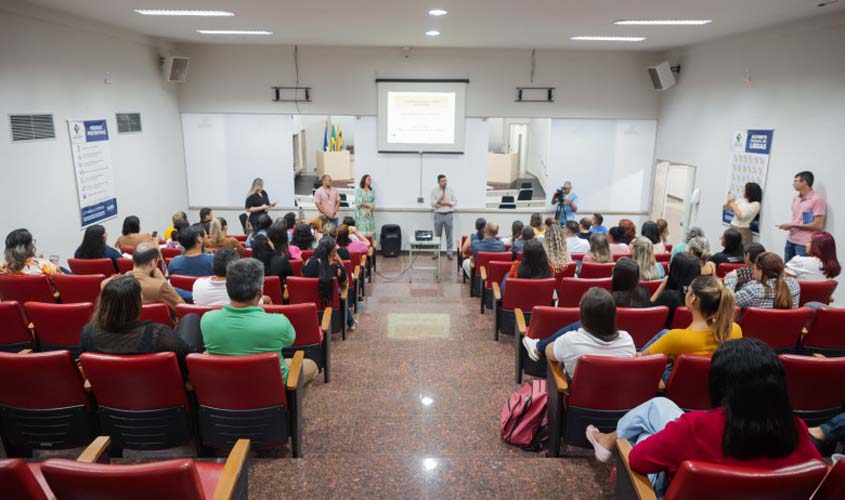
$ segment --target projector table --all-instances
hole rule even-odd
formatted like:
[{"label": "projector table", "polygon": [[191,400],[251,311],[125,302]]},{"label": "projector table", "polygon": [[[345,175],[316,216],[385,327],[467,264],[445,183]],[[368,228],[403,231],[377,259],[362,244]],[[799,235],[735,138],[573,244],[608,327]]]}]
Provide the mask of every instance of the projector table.
[{"label": "projector table", "polygon": [[[441,241],[439,237],[435,237],[430,240],[418,240],[413,236],[409,241],[409,266],[407,270],[409,271],[409,283],[413,282],[413,270],[434,270],[434,280],[439,283],[440,273],[440,251]],[[436,265],[433,267],[429,266],[425,267],[414,267],[415,254],[425,253],[434,252],[436,259]]]}]

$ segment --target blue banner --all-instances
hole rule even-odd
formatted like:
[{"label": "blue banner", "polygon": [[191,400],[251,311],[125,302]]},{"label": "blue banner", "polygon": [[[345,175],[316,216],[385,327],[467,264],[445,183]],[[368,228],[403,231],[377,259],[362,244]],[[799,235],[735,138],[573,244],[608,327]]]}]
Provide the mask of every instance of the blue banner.
[{"label": "blue banner", "polygon": [[772,138],[773,136],[773,130],[748,130],[747,133],[746,145],[745,149],[746,153],[752,153],[768,155],[770,154]]},{"label": "blue banner", "polygon": [[117,215],[117,205],[116,198],[112,198],[100,202],[94,205],[84,207],[81,211],[81,223],[83,227],[94,224]]},{"label": "blue banner", "polygon": [[106,122],[106,120],[93,120],[84,122],[86,142],[106,141],[109,140],[108,132]]}]

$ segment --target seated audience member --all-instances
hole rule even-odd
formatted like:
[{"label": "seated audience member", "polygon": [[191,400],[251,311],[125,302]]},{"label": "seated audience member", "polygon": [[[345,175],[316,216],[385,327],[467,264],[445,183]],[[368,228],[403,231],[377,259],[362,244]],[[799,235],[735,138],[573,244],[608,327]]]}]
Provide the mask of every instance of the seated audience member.
[{"label": "seated audience member", "polygon": [[245,244],[246,248],[251,248],[252,241],[254,237],[260,234],[266,235],[267,230],[273,222],[271,217],[267,214],[262,214],[258,216],[258,217],[252,231],[248,236]]},{"label": "seated audience member", "polygon": [[116,249],[107,245],[107,234],[104,226],[96,224],[86,228],[82,242],[73,255],[75,259],[97,259],[108,258],[112,260],[116,272],[117,270],[117,259],[121,257],[121,253]]},{"label": "seated audience member", "polygon": [[170,240],[174,239],[172,236],[173,231],[176,229],[176,225],[181,221],[187,223],[188,223],[187,214],[182,211],[178,211],[173,214],[171,218],[173,224],[165,230],[164,235],[164,240]]},{"label": "seated audience member", "polygon": [[288,212],[283,217],[287,230],[288,241],[292,241],[293,237],[294,229],[297,223],[296,214],[293,212]]},{"label": "seated audience member", "polygon": [[739,231],[729,228],[724,231],[721,240],[723,250],[711,256],[710,260],[717,266],[722,263],[740,263],[744,261],[744,253],[742,243],[742,236]]},{"label": "seated audience member", "polygon": [[182,249],[181,245],[179,242],[179,232],[190,226],[189,222],[185,220],[180,220],[175,223],[174,230],[170,234],[171,238],[167,240],[165,244],[165,248],[171,248]]},{"label": "seated audience member", "polygon": [[311,230],[311,225],[304,223],[297,223],[294,229],[293,238],[291,241],[291,245],[300,249],[300,251],[313,250],[316,244],[316,240]]},{"label": "seated audience member", "polygon": [[785,271],[786,275],[791,276],[800,281],[821,281],[834,279],[841,273],[841,267],[836,254],[836,247],[834,237],[826,231],[816,231],[811,234],[811,239],[806,246],[806,256],[797,255],[786,263]]},{"label": "seated audience member", "polygon": [[636,232],[636,226],[631,220],[627,219],[619,219],[618,226],[623,230],[621,241],[626,244],[630,244],[637,235]]},{"label": "seated audience member", "polygon": [[583,239],[589,241],[591,232],[590,230],[592,225],[592,221],[591,218],[585,217],[579,221],[580,231],[578,236]]},{"label": "seated audience member", "polygon": [[324,230],[325,224],[331,222],[325,215],[321,215],[320,217],[316,217],[309,220],[308,223],[311,229],[312,234],[315,238],[315,242],[319,242],[324,236],[323,232]]},{"label": "seated audience member", "polygon": [[240,256],[244,256],[245,252],[243,244],[235,238],[228,236],[228,225],[226,219],[222,217],[212,219],[209,225],[209,236],[205,243],[206,249],[217,250],[225,248],[230,248],[236,251]]},{"label": "seated audience member", "polygon": [[666,253],[666,249],[661,239],[660,230],[656,222],[650,221],[643,222],[641,229],[641,236],[647,238],[653,244],[653,252],[656,254]]},{"label": "seated audience member", "polygon": [[594,355],[614,357],[632,358],[637,354],[633,340],[627,332],[616,329],[616,305],[609,291],[596,287],[588,290],[583,296],[580,302],[580,311],[581,325],[578,329],[557,338],[545,348],[545,356],[551,361],[558,361],[562,366],[566,374],[570,377],[574,374],[578,359],[584,355]]},{"label": "seated audience member", "polygon": [[590,251],[590,243],[584,240],[579,237],[580,229],[579,223],[575,221],[567,221],[563,227],[565,239],[568,249],[572,253],[579,253],[584,254]]},{"label": "seated audience member", "polygon": [[465,258],[471,255],[470,248],[471,244],[475,241],[480,240],[484,238],[484,229],[487,223],[486,218],[480,217],[475,220],[474,228],[475,226],[475,232],[471,233],[467,239],[463,241],[461,249],[462,254]]},{"label": "seated audience member", "polygon": [[[338,252],[335,240],[327,237],[320,240],[313,256],[304,263],[302,270],[303,277],[319,279],[319,291],[322,307],[331,306],[334,297],[333,278],[336,278],[341,289],[346,286],[348,277]],[[347,326],[351,332],[357,328],[350,304],[347,313]]]},{"label": "seated audience member", "polygon": [[679,253],[686,252],[688,247],[688,242],[694,238],[699,237],[704,238],[703,230],[699,227],[694,226],[690,227],[685,236],[684,241],[680,242],[672,247],[671,256],[672,257]]},{"label": "seated audience member", "polygon": [[200,223],[203,227],[206,233],[209,234],[210,232],[210,222],[214,219],[211,207],[210,208],[205,207],[200,209],[199,215],[200,219]]},{"label": "seated audience member", "polygon": [[344,216],[342,220],[342,224],[347,226],[349,233],[349,237],[350,241],[355,242],[359,242],[365,244],[368,249],[371,245],[369,239],[363,235],[358,232],[356,226],[356,222],[354,218],[350,216]]},{"label": "seated audience member", "polygon": [[196,224],[180,231],[179,236],[181,244],[184,250],[183,254],[173,258],[168,266],[168,273],[172,275],[195,276],[208,276],[212,275],[213,260],[213,255],[203,253],[203,243],[204,239],[201,225]]},{"label": "seated audience member", "polygon": [[501,241],[506,245],[510,244],[511,246],[520,239],[522,230],[524,226],[523,222],[519,220],[515,220],[512,224],[510,236],[503,237],[500,241]]},{"label": "seated audience member", "polygon": [[631,243],[632,257],[640,267],[640,276],[642,280],[655,280],[664,278],[665,271],[662,265],[656,261],[652,243],[646,236],[639,236]]},{"label": "seated audience member", "polygon": [[519,239],[513,241],[511,249],[514,254],[515,255],[523,250],[526,242],[535,239],[535,233],[534,229],[530,226],[524,226],[521,231]]},{"label": "seated audience member", "polygon": [[472,275],[472,264],[477,258],[479,252],[505,252],[505,244],[496,238],[498,234],[499,227],[497,223],[493,222],[487,222],[483,229],[483,238],[473,241],[469,248],[469,253],[473,260],[465,259],[462,264],[463,271],[468,278]]},{"label": "seated audience member", "polygon": [[0,267],[0,275],[43,275],[63,274],[60,267],[41,256],[36,256],[35,240],[27,229],[22,228],[11,231],[5,239],[4,261]]},{"label": "seated audience member", "polygon": [[562,228],[557,222],[547,227],[543,242],[543,246],[550,264],[554,270],[554,274],[556,275],[565,271],[569,265],[575,265],[569,253],[566,241],[564,237]]},{"label": "seated audience member", "polygon": [[[182,303],[191,298],[190,292],[186,291],[179,292],[171,286],[164,276],[159,267],[161,256],[158,246],[151,242],[144,242],[137,246],[132,256],[134,266],[132,271],[128,273],[136,277],[141,286],[143,304],[161,302],[168,305],[173,315],[175,315],[175,306]],[[108,280],[103,283],[107,284]]]},{"label": "seated audience member", "polygon": [[148,354],[158,352],[175,352],[184,375],[185,371],[184,357],[192,352],[202,352],[204,348],[200,328],[200,317],[196,314],[188,314],[181,319],[175,330],[167,326],[140,320],[142,305],[142,287],[137,278],[130,274],[114,277],[106,283],[102,290],[90,323],[83,327],[80,337],[81,351],[118,355]]},{"label": "seated audience member", "polygon": [[359,252],[366,255],[369,249],[369,245],[366,239],[363,241],[352,239],[354,235],[350,230],[349,226],[345,224],[341,224],[337,230],[336,244],[341,248],[345,248],[348,252]]},{"label": "seated audience member", "polygon": [[685,412],[669,399],[660,397],[654,398],[631,410],[617,423],[615,433],[603,434],[591,424],[586,431],[588,440],[593,444],[596,458],[604,463],[610,459],[617,439],[626,439],[634,445],[628,458],[631,471],[647,475],[660,499],[682,463],[688,460],[766,470],[773,470],[800,464],[821,458],[802,419],[793,414],[787,390],[785,372],[775,352],[759,339],[746,338],[724,342],[713,355],[709,375],[710,397],[714,410]]},{"label": "seated audience member", "polygon": [[651,297],[652,306],[668,306],[669,314],[667,318],[666,327],[671,324],[677,307],[684,306],[688,288],[692,281],[701,275],[701,265],[696,257],[687,253],[681,253],[672,258],[668,275]]},{"label": "seated audience member", "polygon": [[810,436],[820,453],[825,456],[830,456],[836,449],[837,443],[845,443],[845,413],[840,413],[818,427],[813,427],[809,429]]},{"label": "seated audience member", "polygon": [[533,279],[541,279],[550,278],[555,276],[555,271],[550,262],[543,246],[543,242],[536,238],[526,241],[522,251],[523,255],[521,261],[514,261],[509,271],[504,277],[500,286],[502,296],[505,292],[505,286],[508,278]]},{"label": "seated audience member", "polygon": [[552,225],[560,225],[558,220],[553,218],[554,217],[547,217],[544,221],[545,230],[546,230]]},{"label": "seated audience member", "polygon": [[613,262],[613,259],[607,238],[604,233],[598,232],[591,233],[590,242],[590,250],[583,256],[583,262],[588,263],[608,263]]},{"label": "seated audience member", "polygon": [[735,294],[747,283],[754,279],[753,275],[757,258],[766,251],[763,245],[757,242],[748,245],[744,252],[744,260],[745,266],[734,270],[730,272],[725,276],[724,281],[727,287],[733,290]]},{"label": "seated audience member", "polygon": [[230,302],[226,290],[226,272],[228,264],[239,259],[239,254],[231,248],[224,248],[214,253],[213,268],[213,276],[201,277],[194,282],[192,291],[193,301],[195,305],[211,306],[224,305]]},{"label": "seated audience member", "polygon": [[125,247],[135,248],[139,244],[143,242],[154,242],[159,245],[161,242],[158,238],[146,233],[140,233],[140,219],[136,216],[127,216],[124,220],[122,228],[122,234],[117,240],[115,244],[116,248],[121,249]]},{"label": "seated audience member", "polygon": [[337,253],[342,260],[351,260],[351,256],[348,248],[337,245],[337,227],[332,221],[326,221],[322,227],[322,235],[321,239],[325,239],[328,238],[334,241]]},{"label": "seated audience member", "polygon": [[701,275],[705,276],[716,275],[716,265],[710,260],[710,246],[708,241],[703,237],[694,237],[687,243],[686,252],[696,257],[699,261],[701,269]]},{"label": "seated audience member", "polygon": [[532,227],[535,233],[535,237],[540,238],[544,237],[545,230],[545,226],[541,215],[535,212],[531,214],[530,221],[530,227]]},{"label": "seated audience member", "polygon": [[[736,294],[736,304],[743,309],[750,307],[773,309],[789,309],[799,307],[800,287],[797,280],[791,277],[784,277],[784,263],[780,256],[771,252],[764,252],[757,257],[753,274],[753,280],[746,283]],[[726,279],[726,286],[735,288],[735,281]]]},{"label": "seated audience member", "polygon": [[608,243],[612,255],[630,255],[630,248],[627,243],[624,242],[624,229],[618,226],[609,227],[607,235]]},{"label": "seated audience member", "polygon": [[267,232],[267,237],[273,245],[275,251],[277,255],[282,256],[290,260],[301,260],[302,252],[298,247],[291,245],[287,237],[287,227],[284,221],[278,220],[270,226]]},{"label": "seated audience member", "polygon": [[608,230],[603,224],[603,217],[600,213],[596,213],[592,215],[590,231],[591,233],[596,232],[604,234],[607,234]]},{"label": "seated audience member", "polygon": [[655,221],[657,225],[660,235],[660,240],[664,245],[664,249],[670,242],[669,225],[667,220],[660,218]]},{"label": "seated audience member", "polygon": [[[278,276],[283,288],[287,277],[294,275],[290,260],[290,254],[284,255],[284,250],[277,245],[273,240],[264,235],[257,235],[253,242],[253,257],[264,265],[264,270],[265,276]],[[282,233],[285,231],[282,224],[279,224]]]},{"label": "seated audience member", "polygon": [[[279,354],[283,378],[286,382],[291,359],[281,358],[281,350],[293,344],[296,334],[289,320],[282,314],[268,314],[258,305],[263,295],[264,266],[255,259],[247,258],[232,262],[228,265],[226,273],[226,288],[230,302],[221,309],[205,313],[201,320],[201,329],[206,349],[209,354],[238,356],[274,352]],[[302,367],[303,381],[307,384],[316,378],[318,371],[315,361],[305,358]]]}]

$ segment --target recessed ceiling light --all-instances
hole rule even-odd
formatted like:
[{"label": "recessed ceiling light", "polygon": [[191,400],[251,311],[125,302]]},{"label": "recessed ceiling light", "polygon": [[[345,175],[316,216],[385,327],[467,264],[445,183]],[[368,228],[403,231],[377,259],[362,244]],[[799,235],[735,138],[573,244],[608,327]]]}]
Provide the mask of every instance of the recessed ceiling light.
[{"label": "recessed ceiling light", "polygon": [[712,22],[711,20],[620,20],[613,23],[617,25],[643,25],[666,26],[672,26],[676,25],[681,26],[693,25],[695,26],[708,24]]},{"label": "recessed ceiling light", "polygon": [[428,11],[428,14],[432,16],[443,16],[449,13],[445,10],[441,9],[433,9]]},{"label": "recessed ceiling light", "polygon": [[426,35],[431,37],[435,37],[440,35],[440,32],[436,30],[430,30],[424,33],[426,34]]},{"label": "recessed ceiling light", "polygon": [[267,31],[259,30],[255,31],[249,30],[214,30],[198,29],[197,32],[202,34],[215,35],[271,35],[274,33],[271,31]]},{"label": "recessed ceiling light", "polygon": [[640,42],[646,39],[645,37],[635,37],[613,36],[575,36],[570,38],[571,40],[582,41],[597,41],[630,42]]},{"label": "recessed ceiling light", "polygon": [[189,16],[212,17],[218,16],[222,17],[227,16],[234,16],[234,12],[225,11],[203,10],[172,10],[150,9],[135,9],[134,12],[144,15],[155,16]]}]

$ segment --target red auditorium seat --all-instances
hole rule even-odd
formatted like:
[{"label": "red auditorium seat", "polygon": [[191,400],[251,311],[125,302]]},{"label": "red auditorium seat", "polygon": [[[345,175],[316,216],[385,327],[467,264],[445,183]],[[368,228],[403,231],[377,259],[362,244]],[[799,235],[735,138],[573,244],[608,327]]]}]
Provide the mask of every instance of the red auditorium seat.
[{"label": "red auditorium seat", "polygon": [[302,275],[302,268],[304,263],[302,260],[298,259],[292,259],[288,262],[290,262],[293,273],[293,276],[297,276],[301,277]]},{"label": "red auditorium seat", "polygon": [[483,286],[480,300],[481,306],[481,312],[483,315],[485,306],[492,309],[493,305],[493,298],[492,283],[501,283],[512,267],[512,261],[489,261],[486,265],[479,267],[479,277]]},{"label": "red auditorium seat", "polygon": [[709,356],[686,354],[681,354],[675,359],[672,371],[666,385],[665,397],[673,401],[685,411],[698,410],[708,410],[712,408],[709,390],[709,372],[711,359]]},{"label": "red auditorium seat", "polygon": [[838,356],[845,356],[845,308],[822,307],[817,309],[807,333],[801,340],[802,348],[811,353],[819,353],[829,357]]},{"label": "red auditorium seat", "polygon": [[117,259],[118,271],[121,275],[129,272],[133,270],[134,264],[132,259],[124,258]]},{"label": "red auditorium seat", "polygon": [[28,321],[24,313],[22,306],[16,301],[4,301],[0,303],[0,352],[8,352],[15,353],[23,349],[32,349],[34,345],[32,334],[28,328]]},{"label": "red auditorium seat", "polygon": [[120,248],[120,252],[123,254],[133,255],[134,254],[134,250],[135,248],[131,246],[123,246],[121,247]]},{"label": "red auditorium seat", "polygon": [[660,263],[668,264],[670,262],[671,258],[671,253],[669,252],[666,252],[662,253],[656,253],[655,256],[655,260]]},{"label": "red auditorium seat", "polygon": [[53,494],[42,477],[39,463],[27,463],[18,457],[10,459],[0,459],[0,498],[7,500],[54,500]]},{"label": "red auditorium seat", "polygon": [[[214,448],[230,448],[239,436],[249,436],[256,449],[283,446],[290,440],[293,458],[301,458],[302,418],[302,378],[301,367],[304,356],[303,351],[297,351],[289,369],[287,383],[283,382],[279,353],[267,353],[244,356],[220,356],[200,354],[189,354],[186,358],[199,409],[199,426],[202,445]],[[231,430],[235,425],[239,430],[236,436]]]},{"label": "red auditorium seat", "polygon": [[[59,459],[49,459],[41,465],[42,475],[57,498],[64,500],[113,499],[130,500],[203,500],[218,499],[247,500],[248,494],[247,462],[250,446],[250,439],[239,439],[230,452],[225,462],[197,461],[186,458],[127,465],[115,465],[90,461]],[[100,443],[94,452],[94,443],[85,451],[93,454],[99,451],[98,457],[106,457],[105,450],[109,444],[108,437],[99,437]]]},{"label": "red auditorium seat", "polygon": [[680,306],[675,309],[672,320],[669,326],[669,329],[684,329],[690,326],[692,322],[692,315],[691,311],[684,306]]},{"label": "red auditorium seat", "polygon": [[506,283],[504,294],[500,294],[499,283],[492,283],[493,291],[494,339],[498,341],[500,331],[512,335],[516,333],[514,311],[518,308],[522,310],[526,321],[531,322],[530,314],[525,311],[532,311],[535,306],[541,305],[550,306],[554,304],[555,278],[539,279],[529,279],[509,278]]},{"label": "red auditorium seat", "polygon": [[474,261],[474,266],[472,269],[470,287],[470,296],[475,297],[481,295],[481,290],[480,267],[488,267],[488,262],[497,261],[508,262],[513,260],[513,254],[510,252],[478,252]]},{"label": "red auditorium seat", "polygon": [[800,307],[809,302],[819,302],[825,304],[829,304],[838,283],[834,280],[827,280],[816,282],[799,281],[800,293]]},{"label": "red auditorium seat", "polygon": [[366,263],[366,257],[364,252],[350,250],[350,259],[353,265],[353,267],[359,269],[358,274],[358,280],[359,284],[360,292],[363,297],[364,293],[365,283],[364,275]]},{"label": "red auditorium seat", "polygon": [[223,306],[212,306],[189,304],[177,304],[175,308],[178,321],[188,314],[196,314],[201,317],[207,312],[221,308]]},{"label": "red auditorium seat", "polygon": [[845,460],[838,460],[831,468],[820,486],[813,496],[813,500],[832,500],[845,498]]},{"label": "red auditorium seat", "polygon": [[570,256],[571,257],[573,261],[583,261],[584,255],[585,257],[585,253],[571,253]]},{"label": "red auditorium seat", "polygon": [[35,302],[28,302],[24,304],[25,313],[34,326],[39,351],[46,351],[67,349],[73,354],[74,358],[78,357],[80,350],[80,336],[82,328],[91,321],[94,308],[93,303],[63,304],[51,304]]},{"label": "red auditorium seat", "polygon": [[280,278],[277,276],[265,276],[264,281],[264,294],[270,297],[273,304],[284,304],[284,299],[283,290]]},{"label": "red auditorium seat", "polygon": [[617,308],[617,328],[626,331],[631,335],[638,350],[641,348],[659,332],[664,329],[669,311],[668,307],[664,306],[658,306],[646,308]]},{"label": "red auditorium seat", "polygon": [[795,415],[801,417],[810,427],[817,426],[843,411],[845,403],[845,384],[840,383],[845,380],[845,358],[821,358],[813,356],[780,355],[779,358],[784,367],[790,401]]},{"label": "red auditorium seat", "polygon": [[667,252],[671,254],[673,247],[673,245],[671,244],[665,244],[664,246]]},{"label": "red auditorium seat", "polygon": [[346,287],[349,299],[353,306],[354,310],[357,314],[357,297],[359,284],[360,268],[358,268],[353,264],[351,260],[342,260],[343,265],[346,273],[348,282]]},{"label": "red auditorium seat", "polygon": [[655,396],[667,362],[667,357],[661,354],[631,358],[620,358],[586,355],[579,358],[571,383],[568,384],[563,369],[558,363],[549,361],[546,387],[548,396],[548,426],[549,432],[548,453],[552,458],[560,455],[561,438],[568,444],[580,447],[590,447],[585,435],[586,427],[591,424],[604,433],[615,431],[618,420],[630,410]]},{"label": "red auditorium seat", "polygon": [[192,291],[194,282],[200,277],[194,276],[174,275],[170,275],[169,280],[172,287],[190,292]]},{"label": "red auditorium seat", "polygon": [[[288,293],[288,298],[289,304],[313,303],[320,312],[324,309],[319,293],[319,289],[318,278],[313,278],[295,277],[291,276],[286,279],[286,286]],[[330,307],[332,308],[331,318],[331,332],[334,333],[340,331],[342,335],[342,339],[346,340],[346,297],[345,292],[341,293],[335,293]],[[335,285],[333,289],[337,290],[339,286],[335,278]]]},{"label": "red auditorium seat", "polygon": [[640,284],[648,289],[650,295],[652,295],[656,292],[663,280],[645,280],[640,282]]},{"label": "red auditorium seat", "polygon": [[609,278],[612,276],[615,263],[597,263],[585,262],[587,263],[582,263],[579,274],[579,278],[584,279],[594,279]]},{"label": "red auditorium seat", "polygon": [[71,258],[67,260],[71,271],[76,275],[99,275],[110,276],[116,273],[115,264],[113,260],[108,258],[96,259],[77,259]]},{"label": "red auditorium seat", "polygon": [[0,380],[6,381],[0,385],[0,433],[7,456],[30,457],[33,449],[67,449],[82,446],[90,440],[93,428],[91,414],[91,402],[83,388],[83,380],[68,350],[23,354],[0,353]]},{"label": "red auditorium seat", "polygon": [[767,309],[750,307],[745,310],[740,321],[743,337],[749,337],[756,338],[765,342],[778,352],[794,352],[799,341],[804,327],[812,313],[812,309],[805,307],[794,309]]},{"label": "red auditorium seat", "polygon": [[44,275],[36,275],[18,276],[0,275],[0,300],[5,301],[16,301],[21,303],[30,302],[56,303],[56,295],[53,290],[51,283],[48,277]]},{"label": "red auditorium seat", "polygon": [[561,282],[557,290],[558,300],[557,307],[579,307],[581,298],[587,290],[593,287],[599,287],[611,291],[611,278],[596,279],[564,278]]},{"label": "red auditorium seat", "polygon": [[161,248],[160,250],[162,258],[171,259],[181,255],[183,253],[182,249],[176,248]]},{"label": "red auditorium seat", "polygon": [[245,243],[247,240],[247,235],[234,235],[231,237],[233,237],[237,240],[242,243]]},{"label": "red auditorium seat", "polygon": [[717,267],[717,277],[723,278],[730,272],[735,270],[747,266],[743,263],[720,263]]},{"label": "red auditorium seat", "polygon": [[301,258],[303,262],[307,262],[308,259],[314,255],[314,250],[303,250],[301,254]]},{"label": "red auditorium seat", "polygon": [[315,304],[311,303],[288,305],[273,305],[263,306],[268,313],[283,314],[291,323],[296,333],[296,339],[290,347],[283,349],[282,354],[285,358],[291,358],[297,350],[303,351],[306,358],[313,360],[324,373],[324,379],[325,383],[330,383],[331,337],[330,332],[331,308],[325,308],[319,316]]},{"label": "red auditorium seat", "polygon": [[98,404],[98,411],[102,432],[112,438],[113,444],[111,453],[115,456],[120,456],[123,449],[154,450],[171,448],[191,442],[193,438],[190,406],[186,396],[184,384],[175,352],[162,352],[153,354],[121,356],[92,353],[83,353],[80,357],[80,362]]},{"label": "red auditorium seat", "polygon": [[[371,265],[372,271],[376,271],[376,258],[377,254],[375,241],[372,235],[364,236],[369,240],[371,252],[368,256],[367,263],[368,269]],[[460,252],[458,252],[458,260],[460,266]],[[370,273],[369,280],[371,282],[372,277]]]},{"label": "red auditorium seat", "polygon": [[87,302],[96,303],[99,297],[101,289],[101,283],[106,279],[106,275],[100,274],[92,274],[88,275],[56,275],[52,277],[53,282],[60,295],[63,304]]},{"label": "red auditorium seat", "polygon": [[544,362],[535,362],[529,358],[522,341],[523,336],[540,340],[548,338],[562,328],[580,320],[580,308],[560,308],[548,306],[534,306],[531,315],[531,324],[527,327],[523,311],[518,308],[514,311],[518,332],[515,336],[516,348],[516,383],[521,385],[523,372],[536,377],[546,377],[546,366]]},{"label": "red auditorium seat", "polygon": [[143,304],[140,319],[142,321],[151,321],[154,323],[165,325],[172,328],[174,325],[169,306],[163,303],[151,303],[149,304]]}]

